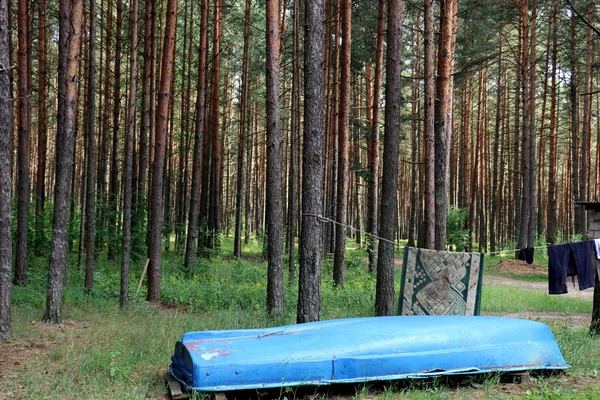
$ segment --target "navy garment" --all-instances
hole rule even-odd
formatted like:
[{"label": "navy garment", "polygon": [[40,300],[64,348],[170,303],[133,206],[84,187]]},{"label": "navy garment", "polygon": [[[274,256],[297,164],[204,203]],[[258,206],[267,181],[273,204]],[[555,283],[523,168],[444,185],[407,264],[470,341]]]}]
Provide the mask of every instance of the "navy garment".
[{"label": "navy garment", "polygon": [[531,264],[533,263],[534,255],[534,248],[532,247],[527,247],[529,248],[520,249],[517,257],[519,260],[523,260],[527,262],[527,264]]},{"label": "navy garment", "polygon": [[579,288],[580,290],[584,290],[588,288],[594,287],[594,249],[595,243],[591,240],[588,241],[569,243],[575,263],[576,269],[576,274],[578,278]]},{"label": "navy garment", "polygon": [[593,247],[593,241],[586,241],[550,246],[548,247],[549,263],[548,275],[549,281],[549,294],[562,294],[567,293],[567,277],[577,275],[579,283],[579,289],[583,290],[594,286]]}]

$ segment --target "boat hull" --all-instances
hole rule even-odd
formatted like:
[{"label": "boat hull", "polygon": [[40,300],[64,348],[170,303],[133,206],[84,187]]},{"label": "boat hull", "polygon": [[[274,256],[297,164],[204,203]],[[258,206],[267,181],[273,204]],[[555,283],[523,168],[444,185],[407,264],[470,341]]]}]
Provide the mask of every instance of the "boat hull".
[{"label": "boat hull", "polygon": [[170,369],[173,376],[189,389],[205,391],[219,391],[361,382],[410,378],[425,378],[445,375],[538,370],[555,370],[568,368],[551,331],[546,325],[535,321],[498,317],[432,316],[396,316],[342,319],[260,329],[187,332],[176,344]]}]

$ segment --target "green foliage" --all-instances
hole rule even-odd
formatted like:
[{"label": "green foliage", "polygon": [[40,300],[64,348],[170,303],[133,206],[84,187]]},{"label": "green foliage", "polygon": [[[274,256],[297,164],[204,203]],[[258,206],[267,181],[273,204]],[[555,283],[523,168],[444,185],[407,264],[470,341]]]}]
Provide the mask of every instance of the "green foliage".
[{"label": "green foliage", "polygon": [[469,231],[464,228],[468,210],[459,208],[455,206],[449,206],[447,217],[447,225],[446,240],[448,245],[455,251],[464,251],[467,247],[469,239]]}]

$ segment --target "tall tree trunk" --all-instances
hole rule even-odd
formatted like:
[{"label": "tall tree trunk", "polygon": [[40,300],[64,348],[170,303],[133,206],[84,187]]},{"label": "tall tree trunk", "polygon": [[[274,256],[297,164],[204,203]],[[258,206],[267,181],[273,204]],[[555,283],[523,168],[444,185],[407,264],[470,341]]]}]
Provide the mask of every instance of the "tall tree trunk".
[{"label": "tall tree trunk", "polygon": [[117,243],[116,239],[117,225],[119,174],[118,161],[118,148],[120,117],[121,101],[120,102],[121,80],[121,50],[122,34],[123,4],[122,0],[116,0],[117,15],[116,16],[116,28],[114,62],[113,110],[112,117],[112,139],[111,162],[108,201],[108,242],[108,253],[107,257],[109,261],[115,260]]},{"label": "tall tree trunk", "polygon": [[[586,30],[586,48],[585,65],[584,86],[583,90],[584,94],[583,99],[582,143],[581,156],[580,190],[581,194],[580,198],[585,201],[589,200],[588,189],[588,185],[590,174],[591,164],[589,158],[591,143],[592,98],[591,93],[592,55],[593,55],[592,30],[589,26]],[[594,2],[588,3],[588,11],[587,20],[591,23],[593,19],[594,9]],[[586,213],[582,211],[582,216],[584,223],[584,235],[587,231],[585,224],[585,219]]]},{"label": "tall tree trunk", "polygon": [[385,9],[386,0],[379,0],[378,7],[378,16],[375,61],[372,108],[372,122],[370,136],[368,144],[369,183],[368,190],[368,230],[370,234],[368,239],[369,267],[369,272],[374,272],[377,264],[378,237],[379,187],[379,169],[380,159],[379,155],[380,105],[380,96],[382,79],[383,59],[383,45]]},{"label": "tall tree trunk", "polygon": [[251,0],[246,0],[245,13],[244,46],[243,52],[242,69],[240,109],[240,120],[238,141],[237,162],[236,199],[236,204],[235,208],[236,212],[233,256],[241,258],[242,214],[242,202],[244,187],[244,159],[246,138],[248,134],[247,128],[249,127],[248,120],[249,118],[248,113],[249,109],[248,105],[249,95],[249,50],[251,35]]},{"label": "tall tree trunk", "polygon": [[107,178],[109,161],[108,154],[110,119],[110,102],[111,98],[110,93],[110,64],[113,57],[111,53],[113,9],[112,0],[108,0],[108,4],[104,8],[101,4],[101,9],[105,10],[104,16],[106,33],[104,37],[104,67],[100,69],[104,79],[102,86],[102,94],[101,98],[102,104],[101,129],[98,152],[97,191],[97,209],[98,219],[96,237],[96,253],[98,253],[103,249],[107,239],[106,228],[107,214],[108,210],[107,205]]},{"label": "tall tree trunk", "polygon": [[136,210],[136,217],[134,220],[136,236],[134,239],[137,247],[142,247],[142,232],[144,232],[144,221],[146,214],[147,197],[146,193],[148,170],[148,151],[149,153],[148,139],[150,134],[152,117],[151,113],[152,109],[152,78],[155,69],[154,62],[152,58],[155,34],[152,28],[152,22],[156,17],[156,0],[145,0],[145,9],[144,48],[143,52],[144,56],[143,68],[141,116],[140,125],[138,179]]},{"label": "tall tree trunk", "polygon": [[94,271],[94,252],[96,217],[95,166],[95,115],[96,111],[95,92],[96,88],[95,79],[96,64],[95,55],[96,21],[96,13],[95,0],[90,0],[89,11],[89,39],[88,62],[88,70],[87,105],[86,109],[87,115],[86,120],[87,122],[86,131],[87,142],[86,155],[86,258],[85,281],[84,286],[86,293],[92,288]]},{"label": "tall tree trunk", "polygon": [[131,4],[129,24],[130,30],[130,66],[129,70],[130,78],[129,87],[128,108],[124,154],[124,166],[123,177],[124,181],[123,198],[123,240],[122,244],[123,248],[121,272],[120,306],[127,307],[129,300],[129,273],[131,246],[132,196],[133,150],[133,139],[135,135],[136,117],[137,79],[137,74],[138,16],[139,0],[131,0]]},{"label": "tall tree trunk", "polygon": [[522,87],[522,105],[523,125],[521,137],[522,144],[521,151],[521,164],[522,184],[520,224],[519,247],[522,248],[528,247],[528,231],[530,218],[531,188],[531,164],[530,149],[531,145],[530,94],[529,67],[530,67],[529,38],[531,23],[529,13],[528,0],[521,0],[519,4],[519,12],[520,22],[522,29],[522,39],[520,71]]},{"label": "tall tree trunk", "polygon": [[12,186],[11,163],[11,156],[12,108],[11,101],[12,95],[10,81],[10,69],[5,67],[10,65],[9,24],[9,0],[0,0],[0,65],[4,66],[0,71],[0,215],[4,216],[0,221],[0,339],[7,338],[11,333],[11,290],[12,256],[11,211],[11,190]]},{"label": "tall tree trunk", "polygon": [[555,0],[551,12],[552,36],[551,65],[552,65],[551,78],[551,86],[550,97],[551,101],[550,112],[549,143],[548,185],[548,209],[547,224],[546,241],[551,244],[556,243],[556,238],[558,223],[557,206],[557,141],[556,128],[557,88],[556,84],[557,66],[557,57],[558,25],[557,16],[558,18],[558,7],[557,0]]},{"label": "tall tree trunk", "polygon": [[293,13],[294,13],[293,28],[293,46],[292,95],[291,117],[289,177],[288,194],[288,228],[287,232],[288,252],[288,268],[290,281],[294,281],[296,272],[295,261],[295,243],[297,220],[298,217],[296,195],[297,197],[297,179],[299,164],[297,161],[298,155],[298,151],[296,147],[300,140],[301,119],[300,110],[300,34],[300,0],[294,0]]},{"label": "tall tree trunk", "polygon": [[17,213],[16,256],[15,264],[14,283],[18,285],[24,285],[27,280],[28,246],[28,220],[30,189],[30,170],[29,166],[30,132],[30,115],[29,85],[30,77],[29,64],[28,37],[27,0],[18,0],[18,49],[17,53],[18,75],[18,148],[17,154],[18,162],[17,193],[18,204]]},{"label": "tall tree trunk", "polygon": [[157,110],[157,124],[155,138],[155,145],[152,178],[152,198],[150,218],[151,227],[149,249],[150,259],[148,269],[148,282],[147,301],[160,301],[160,278],[161,246],[163,214],[163,186],[164,168],[169,101],[171,95],[170,91],[173,71],[173,62],[175,43],[175,35],[177,20],[177,0],[168,0],[167,7],[167,15],[163,48],[159,94]]},{"label": "tall tree trunk", "polygon": [[424,243],[424,247],[430,249],[435,248],[436,227],[435,224],[436,211],[435,196],[435,136],[434,125],[435,101],[434,54],[435,47],[434,38],[434,4],[433,0],[424,0],[425,9],[424,58],[425,77],[424,86],[425,95],[424,112],[424,142],[423,146],[424,150],[425,171],[424,182],[424,216],[425,222]]},{"label": "tall tree trunk", "polygon": [[282,142],[280,114],[279,83],[280,68],[279,63],[280,44],[279,5],[278,0],[267,0],[266,5],[266,102],[267,136],[267,151],[266,218],[268,258],[267,309],[270,314],[277,314],[283,312],[284,302],[283,267],[283,227],[282,194]]},{"label": "tall tree trunk", "polygon": [[401,128],[401,104],[400,100],[401,86],[402,32],[404,0],[388,0],[387,52],[386,61],[386,90],[385,94],[386,114],[384,129],[383,175],[382,183],[380,225],[380,238],[378,252],[376,301],[376,314],[380,316],[392,315],[394,302],[394,242],[396,230],[398,195],[398,175],[399,143]]},{"label": "tall tree trunk", "polygon": [[537,11],[537,0],[533,0],[530,21],[530,54],[528,58],[527,73],[529,92],[529,117],[530,121],[529,126],[529,189],[528,189],[530,197],[529,202],[529,217],[527,233],[527,247],[533,247],[535,243],[536,211],[536,142],[535,138],[536,108],[535,100],[536,86],[536,47],[537,41],[536,37]]},{"label": "tall tree trunk", "polygon": [[219,243],[221,206],[220,206],[222,190],[221,185],[222,176],[223,156],[221,151],[219,115],[220,111],[220,90],[221,54],[222,26],[222,0],[215,0],[214,25],[212,71],[212,97],[210,125],[212,133],[211,138],[211,154],[212,158],[211,179],[208,219],[208,237],[209,241],[208,246],[211,250],[217,251],[221,248]]},{"label": "tall tree trunk", "polygon": [[37,255],[41,255],[41,250],[44,244],[43,223],[46,186],[47,140],[48,118],[47,105],[48,107],[48,72],[47,68],[48,46],[48,25],[47,0],[39,0],[38,5],[39,14],[38,25],[38,130],[37,162],[36,179],[36,207],[35,211],[36,225],[35,251]]},{"label": "tall tree trunk", "polygon": [[345,281],[345,248],[348,207],[349,169],[349,142],[350,94],[351,40],[351,0],[341,0],[342,37],[341,42],[341,64],[340,99],[338,113],[338,152],[337,175],[336,216],[334,262],[334,282],[336,286],[343,286]]},{"label": "tall tree trunk", "polygon": [[196,116],[194,129],[195,133],[195,139],[193,161],[191,194],[189,216],[188,234],[186,243],[185,266],[188,270],[194,265],[196,254],[196,239],[198,235],[199,205],[200,183],[202,164],[203,145],[204,141],[205,113],[206,85],[208,42],[208,0],[202,0],[200,4],[201,14],[200,37],[198,64],[198,70],[197,93],[195,111]]},{"label": "tall tree trunk", "polygon": [[320,219],[323,212],[323,142],[324,138],[323,123],[323,111],[324,101],[323,96],[324,80],[322,65],[324,61],[323,50],[323,0],[305,1],[304,72],[304,134],[302,186],[302,212],[300,250],[299,285],[298,294],[297,323],[316,321],[320,318],[321,299],[320,298],[322,225]]},{"label": "tall tree trunk", "polygon": [[[44,322],[57,324],[62,322],[63,294],[66,284],[67,258],[67,234],[68,204],[71,193],[70,187],[73,164],[73,143],[76,127],[75,123],[77,110],[78,62],[80,48],[83,13],[83,0],[73,0],[70,7],[67,0],[60,0],[60,22],[69,22],[69,33],[67,61],[64,78],[65,82],[64,103],[65,110],[63,119],[64,127],[57,127],[56,148],[56,173],[52,248],[49,265],[46,310],[43,318]],[[70,9],[70,18],[64,18],[64,14]]]},{"label": "tall tree trunk", "polygon": [[451,106],[452,90],[452,75],[454,67],[454,53],[456,33],[454,27],[454,21],[458,0],[440,0],[440,28],[436,85],[435,94],[436,98],[434,115],[435,149],[435,249],[444,251],[446,242],[446,226],[448,202],[448,168],[449,154],[452,132]]},{"label": "tall tree trunk", "polygon": [[498,237],[496,229],[496,225],[497,217],[503,214],[499,213],[500,197],[500,191],[498,190],[499,182],[503,177],[499,172],[499,163],[504,161],[499,158],[500,146],[500,133],[502,121],[501,115],[502,109],[502,98],[504,90],[502,48],[501,34],[498,41],[499,46],[498,61],[498,68],[496,85],[497,89],[496,96],[496,103],[494,131],[493,152],[492,180],[491,185],[491,200],[489,224],[490,252],[496,252],[496,242]]},{"label": "tall tree trunk", "polygon": [[581,172],[579,168],[579,106],[577,89],[576,46],[577,40],[576,35],[577,17],[574,12],[571,17],[570,30],[570,52],[569,56],[570,62],[569,103],[570,101],[571,123],[570,129],[571,139],[571,186],[572,194],[570,200],[569,208],[574,210],[574,226],[575,234],[584,234],[583,217],[583,207],[573,206],[573,202],[582,200],[580,189],[579,175]]}]

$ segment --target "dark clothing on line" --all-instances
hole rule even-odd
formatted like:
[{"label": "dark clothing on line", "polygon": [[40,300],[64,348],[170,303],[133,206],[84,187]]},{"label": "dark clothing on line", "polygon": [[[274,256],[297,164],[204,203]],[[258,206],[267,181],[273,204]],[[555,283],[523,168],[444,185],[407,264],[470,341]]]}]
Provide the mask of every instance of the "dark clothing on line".
[{"label": "dark clothing on line", "polygon": [[548,275],[549,279],[549,294],[562,294],[567,293],[567,276],[578,275],[579,289],[583,290],[594,286],[593,241],[586,241],[550,246],[548,247],[549,263]]},{"label": "dark clothing on line", "polygon": [[536,250],[532,247],[530,247],[526,248],[520,249],[517,257],[519,260],[523,260],[527,262],[527,264],[531,264],[533,263],[534,255],[534,250]]}]

